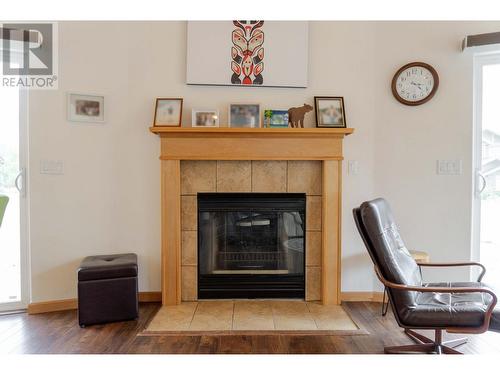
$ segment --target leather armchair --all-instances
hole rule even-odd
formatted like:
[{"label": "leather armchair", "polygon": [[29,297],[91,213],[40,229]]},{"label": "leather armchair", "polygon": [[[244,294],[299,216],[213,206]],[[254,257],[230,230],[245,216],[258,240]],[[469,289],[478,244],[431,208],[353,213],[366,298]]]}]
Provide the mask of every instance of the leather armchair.
[{"label": "leather armchair", "polygon": [[[442,337],[442,330],[454,333],[482,333],[488,330],[500,331],[500,310],[495,308],[497,301],[496,293],[481,281],[486,270],[483,265],[473,262],[447,263],[416,263],[405,246],[388,204],[383,198],[362,203],[360,207],[353,210],[354,220],[375,267],[375,271],[378,278],[388,290],[389,299],[397,322],[417,344],[411,345],[388,347],[384,349],[385,353],[408,353],[412,352],[462,354],[453,348],[466,342],[466,338],[443,342]],[[481,272],[477,281],[467,282],[424,283],[422,279],[421,267],[461,267],[464,266],[481,267]],[[435,335],[434,341],[416,332],[413,329],[426,330],[433,330]]]}]

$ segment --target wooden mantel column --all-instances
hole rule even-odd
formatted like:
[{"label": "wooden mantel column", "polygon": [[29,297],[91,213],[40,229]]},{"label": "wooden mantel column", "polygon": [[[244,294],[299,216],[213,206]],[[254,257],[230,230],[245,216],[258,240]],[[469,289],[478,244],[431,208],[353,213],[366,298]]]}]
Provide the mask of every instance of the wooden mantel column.
[{"label": "wooden mantel column", "polygon": [[322,300],[323,304],[340,304],[340,299],[341,291],[340,287],[341,273],[341,240],[341,186],[342,168],[341,161],[329,160],[324,160],[322,172],[323,186],[322,219],[322,246],[323,250],[322,255]]},{"label": "wooden mantel column", "polygon": [[327,304],[340,304],[341,242],[341,205],[342,143],[344,136],[351,134],[355,129],[346,128],[267,129],[261,128],[254,129],[230,128],[187,128],[153,127],[149,130],[161,137],[161,161],[162,247],[161,251],[162,275],[162,305],[173,305],[181,303],[181,195],[180,160],[318,160],[323,162],[322,229],[322,303]]},{"label": "wooden mantel column", "polygon": [[161,276],[162,280],[162,299],[163,305],[175,305],[181,302],[181,210],[180,169],[180,160],[161,160],[162,222],[161,226],[162,250],[162,272]]}]

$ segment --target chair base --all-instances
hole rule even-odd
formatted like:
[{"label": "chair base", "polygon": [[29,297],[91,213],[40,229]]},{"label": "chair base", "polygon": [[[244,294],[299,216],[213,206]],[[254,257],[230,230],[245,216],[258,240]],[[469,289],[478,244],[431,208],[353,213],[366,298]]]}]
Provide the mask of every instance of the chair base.
[{"label": "chair base", "polygon": [[405,333],[417,343],[413,345],[393,346],[383,348],[385,354],[406,354],[415,353],[438,354],[464,354],[453,348],[455,348],[460,345],[464,344],[469,340],[466,338],[461,338],[442,342],[442,329],[435,329],[435,339],[432,340],[410,329],[405,329]]}]

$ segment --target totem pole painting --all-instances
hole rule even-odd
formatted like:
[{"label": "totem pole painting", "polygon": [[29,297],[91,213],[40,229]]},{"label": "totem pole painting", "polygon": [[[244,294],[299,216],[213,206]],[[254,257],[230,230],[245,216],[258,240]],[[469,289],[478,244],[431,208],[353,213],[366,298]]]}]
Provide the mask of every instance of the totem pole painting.
[{"label": "totem pole painting", "polygon": [[264,69],[264,32],[262,29],[265,21],[233,21],[235,29],[232,32],[231,36],[232,40],[231,53],[231,69],[233,73],[231,77],[231,83],[238,85],[263,85],[263,79],[262,72]]},{"label": "totem pole painting", "polygon": [[308,81],[308,21],[262,21],[222,20],[224,21],[187,21],[186,66],[186,84],[191,85],[218,85],[258,89],[262,87],[307,87]]}]

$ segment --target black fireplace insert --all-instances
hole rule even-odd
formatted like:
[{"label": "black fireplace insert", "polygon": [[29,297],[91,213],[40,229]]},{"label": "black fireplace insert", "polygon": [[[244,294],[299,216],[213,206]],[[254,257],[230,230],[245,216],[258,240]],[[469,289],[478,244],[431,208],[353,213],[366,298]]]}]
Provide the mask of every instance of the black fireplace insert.
[{"label": "black fireplace insert", "polygon": [[305,223],[306,195],[298,193],[198,193],[198,299],[230,298],[305,298]]}]

